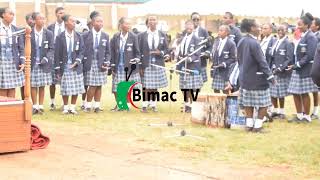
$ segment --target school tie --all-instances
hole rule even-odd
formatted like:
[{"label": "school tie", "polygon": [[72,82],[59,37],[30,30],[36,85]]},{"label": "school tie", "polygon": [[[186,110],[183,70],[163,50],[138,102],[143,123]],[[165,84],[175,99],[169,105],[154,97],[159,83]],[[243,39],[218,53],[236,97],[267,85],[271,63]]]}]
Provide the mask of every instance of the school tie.
[{"label": "school tie", "polygon": [[122,43],[120,49],[120,58],[118,70],[122,71],[124,66],[124,51],[125,41],[122,37],[121,40]]},{"label": "school tie", "polygon": [[96,34],[95,38],[94,51],[94,57],[97,58],[97,55],[99,43],[98,38],[98,34]]},{"label": "school tie", "polygon": [[58,34],[57,34],[58,36],[61,32],[61,24],[57,25],[59,26],[58,30]]},{"label": "school tie", "polygon": [[7,48],[9,48],[10,44],[9,41],[10,37],[9,36],[8,29],[7,28],[3,29],[6,31],[6,39],[5,43]]},{"label": "school tie", "polygon": [[[155,34],[153,32],[152,34],[152,44],[151,42],[152,45],[151,46],[153,52],[155,49],[155,36],[154,38]],[[151,60],[151,62],[155,62],[155,58],[153,54],[150,58]]]},{"label": "school tie", "polygon": [[155,37],[153,36],[155,36],[153,32],[152,37],[152,50],[155,50]]},{"label": "school tie", "polygon": [[185,40],[183,47],[183,55],[184,57],[187,53],[186,46],[188,37],[186,37]]},{"label": "school tie", "polygon": [[72,38],[73,37],[69,36],[69,40],[68,53],[68,64],[72,64]]},{"label": "school tie", "polygon": [[40,53],[39,38],[39,34],[36,34],[36,47],[35,45],[36,49],[36,64],[40,64]]}]

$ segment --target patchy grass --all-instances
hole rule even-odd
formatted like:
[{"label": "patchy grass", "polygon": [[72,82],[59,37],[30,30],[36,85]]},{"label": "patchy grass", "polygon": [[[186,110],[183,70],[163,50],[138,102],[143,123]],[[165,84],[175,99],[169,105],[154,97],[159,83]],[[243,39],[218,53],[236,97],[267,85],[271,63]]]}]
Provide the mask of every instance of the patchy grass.
[{"label": "patchy grass", "polygon": [[[109,111],[115,104],[113,96],[111,93],[111,80],[109,76],[107,85],[103,89],[103,97],[102,104],[104,112],[97,114],[91,113],[87,114],[82,112],[77,116],[70,116],[62,115],[60,111],[51,112],[47,111],[45,115],[32,117],[36,121],[49,121],[67,126],[75,125],[89,127],[93,130],[101,130],[135,137],[137,140],[145,142],[156,148],[181,152],[179,156],[190,160],[195,163],[205,160],[211,160],[227,162],[240,165],[254,165],[265,166],[286,167],[291,169],[295,176],[307,178],[320,177],[320,121],[314,121],[310,124],[292,124],[277,121],[270,124],[265,124],[266,129],[270,132],[263,134],[257,134],[247,133],[242,130],[214,129],[191,124],[189,120],[191,115],[186,115],[180,112],[181,101],[174,103],[159,103],[159,113],[153,113],[143,114],[133,108],[130,112],[117,112],[113,113]],[[170,127],[151,127],[147,125],[150,123],[165,123],[169,121],[186,124],[184,126]],[[184,128],[188,134],[204,137],[203,141],[188,137],[170,138],[165,137],[178,134]],[[286,99],[286,113],[291,116],[295,111],[292,96]],[[175,74],[173,80],[174,88],[170,91],[178,91],[178,80]],[[211,92],[211,82],[207,82],[202,92]],[[48,109],[49,98],[46,98],[46,108]],[[179,100],[183,99],[179,92]],[[78,104],[81,102],[81,97],[79,97]],[[169,87],[165,90],[169,91]],[[59,95],[59,103],[61,103]],[[48,95],[48,89],[46,93]]]}]

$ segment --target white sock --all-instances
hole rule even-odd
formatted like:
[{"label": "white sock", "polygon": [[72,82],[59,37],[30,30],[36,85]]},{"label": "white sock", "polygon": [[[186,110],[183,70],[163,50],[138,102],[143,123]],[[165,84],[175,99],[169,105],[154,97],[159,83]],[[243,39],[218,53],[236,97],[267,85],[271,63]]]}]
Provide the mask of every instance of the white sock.
[{"label": "white sock", "polygon": [[92,103],[90,102],[86,102],[86,103],[85,107],[91,109],[91,107]]},{"label": "white sock", "polygon": [[307,119],[310,123],[312,121],[311,118],[311,116],[306,114],[305,113],[304,118]]},{"label": "white sock", "polygon": [[55,99],[51,99],[51,104],[55,104]]},{"label": "white sock", "polygon": [[297,113],[297,118],[300,120],[302,120],[303,116],[304,117],[303,113]]},{"label": "white sock", "polygon": [[142,103],[142,107],[145,108],[148,106],[149,102],[147,101],[143,101]]},{"label": "white sock", "polygon": [[100,102],[95,102],[94,107],[95,108],[100,108]]},{"label": "white sock", "polygon": [[31,107],[33,107],[33,109],[39,109],[39,105],[37,104],[35,104]]},{"label": "white sock", "polygon": [[86,107],[86,103],[87,103],[85,99],[83,102],[82,100],[82,106]]},{"label": "white sock", "polygon": [[39,105],[39,107],[38,105],[39,109],[44,109],[43,105]]},{"label": "white sock", "polygon": [[265,115],[262,120],[264,122],[268,121],[269,120]]},{"label": "white sock", "polygon": [[263,122],[263,120],[259,119],[255,119],[254,126],[254,128],[262,128]]},{"label": "white sock", "polygon": [[70,106],[70,110],[73,111],[75,111],[75,107],[76,105],[75,104],[71,104]]},{"label": "white sock", "polygon": [[319,110],[319,106],[314,106],[313,113],[315,115],[317,115]]},{"label": "white sock", "polygon": [[284,108],[279,108],[279,112],[278,110],[279,114],[283,114],[284,116],[285,112]]},{"label": "white sock", "polygon": [[246,126],[251,128],[252,127],[254,126],[254,122],[253,118],[246,118]]},{"label": "white sock", "polygon": [[93,100],[92,105],[91,107],[95,107],[96,105],[94,104],[98,103],[94,101]]},{"label": "white sock", "polygon": [[68,105],[64,105],[63,107],[64,111],[68,111],[69,110],[69,106]]},{"label": "white sock", "polygon": [[278,108],[273,108],[272,114],[273,113],[278,113]]},{"label": "white sock", "polygon": [[156,101],[151,101],[149,102],[151,107],[156,107]]}]

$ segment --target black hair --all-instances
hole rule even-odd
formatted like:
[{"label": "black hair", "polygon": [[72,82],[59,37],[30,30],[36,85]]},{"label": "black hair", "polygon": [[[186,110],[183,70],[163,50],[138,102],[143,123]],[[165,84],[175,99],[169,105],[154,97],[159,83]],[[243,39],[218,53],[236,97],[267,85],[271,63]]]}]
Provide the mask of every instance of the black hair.
[{"label": "black hair", "polygon": [[190,17],[192,20],[192,16],[197,15],[201,16],[200,15],[198,12],[193,12]]},{"label": "black hair", "polygon": [[309,29],[311,25],[314,18],[311,13],[307,12],[306,14],[299,18],[302,20],[303,24],[307,25]]},{"label": "black hair", "polygon": [[232,19],[234,18],[234,15],[230,12],[226,12],[224,13],[230,17],[230,19]]},{"label": "black hair", "polygon": [[0,8],[0,17],[3,18],[3,14],[10,8],[8,7],[4,7],[6,8]]},{"label": "black hair", "polygon": [[72,15],[67,14],[63,16],[62,19],[64,22],[67,22],[71,16]]},{"label": "black hair", "polygon": [[246,18],[242,20],[240,28],[242,32],[246,33],[250,33],[251,32],[251,28],[255,26],[256,26],[256,21],[253,19],[248,19]]},{"label": "black hair", "polygon": [[125,17],[121,17],[118,22],[118,29],[120,28],[120,24],[121,26],[125,21],[127,18]]},{"label": "black hair", "polygon": [[33,20],[36,20],[36,16],[37,17],[42,14],[39,13],[41,12],[33,12],[31,16]]},{"label": "black hair", "polygon": [[25,17],[25,21],[28,21],[31,17],[33,19],[32,15],[34,14],[32,13],[28,13]]},{"label": "black hair", "polygon": [[59,11],[64,10],[64,7],[58,7],[55,9],[55,13],[56,15]]},{"label": "black hair", "polygon": [[100,13],[97,11],[93,11],[89,14],[91,15],[89,16],[92,21],[95,17],[100,16]]},{"label": "black hair", "polygon": [[314,20],[316,26],[318,26],[317,30],[319,31],[320,29],[320,18],[315,17]]}]

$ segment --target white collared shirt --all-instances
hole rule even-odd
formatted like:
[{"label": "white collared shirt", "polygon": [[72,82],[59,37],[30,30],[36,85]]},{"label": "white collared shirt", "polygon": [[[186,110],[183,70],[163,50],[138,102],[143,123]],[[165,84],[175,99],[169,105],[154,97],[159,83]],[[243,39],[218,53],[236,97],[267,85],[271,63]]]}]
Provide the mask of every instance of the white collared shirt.
[{"label": "white collared shirt", "polygon": [[[191,40],[193,36],[193,33],[192,33],[188,35],[187,33],[181,42],[180,46],[180,50],[181,54],[186,55],[188,54],[188,48]],[[186,49],[183,49],[184,48]]]},{"label": "white collared shirt", "polygon": [[66,30],[65,33],[67,47],[67,53],[69,49],[69,43],[71,38],[71,48],[73,52],[74,46],[74,32],[73,30],[71,34],[69,34]]},{"label": "white collared shirt", "polygon": [[303,32],[302,31],[301,36],[299,40],[297,42],[296,40],[294,51],[294,55],[296,55],[297,48],[299,45],[301,40],[309,31],[309,30],[305,32]]},{"label": "white collared shirt", "polygon": [[262,50],[264,54],[265,55],[267,51],[269,42],[270,42],[272,35],[267,36],[269,37],[264,37],[260,44]]},{"label": "white collared shirt", "polygon": [[43,31],[43,27],[40,31],[39,33],[36,29],[37,28],[34,28],[35,36],[35,42],[37,42],[37,38],[39,38],[38,41],[39,45],[38,43],[38,47],[41,47],[42,45]]},{"label": "white collared shirt", "polygon": [[277,51],[282,42],[288,37],[286,36],[285,36],[282,38],[277,40],[273,47],[272,48],[272,54],[276,51]]},{"label": "white collared shirt", "polygon": [[58,34],[59,30],[59,26],[61,28],[61,32],[60,32],[61,34],[64,30],[65,32],[65,25],[63,21],[60,25],[57,21],[55,24],[54,35],[54,41],[56,37],[56,36],[60,35]]},{"label": "white collared shirt", "polygon": [[219,49],[218,54],[220,57],[221,55],[221,54],[225,45],[227,41],[228,37],[226,37],[223,39],[220,38],[219,40],[218,51]]},{"label": "white collared shirt", "polygon": [[93,41],[93,49],[95,49],[95,45],[96,41],[95,43],[96,39],[96,36],[98,36],[98,44],[99,46],[101,35],[102,30],[101,28],[99,32],[98,32],[93,28],[92,27]]},{"label": "white collared shirt", "polygon": [[152,40],[154,37],[154,43],[155,41],[154,45],[155,49],[158,47],[159,43],[159,39],[160,39],[158,30],[153,31],[153,32],[149,29],[147,30],[148,36],[148,41],[149,49],[152,49]]},{"label": "white collared shirt", "polygon": [[9,39],[9,44],[12,44],[12,32],[11,25],[10,25],[7,27],[1,20],[0,25],[0,34],[4,36],[0,36],[1,44],[5,45],[6,44],[6,40],[7,36],[5,35],[8,35]]},{"label": "white collared shirt", "polygon": [[129,33],[128,32],[123,36],[122,32],[120,32],[120,41],[119,45],[120,51],[122,46],[124,43],[124,47],[125,46],[128,36]]}]

